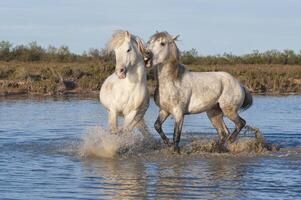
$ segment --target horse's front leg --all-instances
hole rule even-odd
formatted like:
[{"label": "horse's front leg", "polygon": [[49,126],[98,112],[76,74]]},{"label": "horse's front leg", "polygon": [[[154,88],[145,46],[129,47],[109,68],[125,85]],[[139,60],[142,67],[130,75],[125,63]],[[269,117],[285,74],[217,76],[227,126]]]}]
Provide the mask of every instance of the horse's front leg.
[{"label": "horse's front leg", "polygon": [[180,115],[174,116],[175,118],[175,123],[173,137],[174,152],[180,153],[179,143],[180,141],[181,133],[184,119],[184,115],[182,114],[178,114]]},{"label": "horse's front leg", "polygon": [[123,125],[124,130],[128,131],[132,131],[135,126],[136,126],[138,122],[139,123],[142,118],[142,116],[141,118],[136,110],[134,110],[132,111],[126,115],[124,117],[124,127]]},{"label": "horse's front leg", "polygon": [[144,137],[145,138],[149,138],[150,136],[150,132],[147,125],[145,123],[144,119],[142,119],[136,124],[136,128],[138,128],[138,129],[142,134]]},{"label": "horse's front leg", "polygon": [[110,129],[110,130],[112,133],[116,133],[117,131],[118,126],[117,121],[117,115],[116,111],[110,110],[108,114],[108,118]]},{"label": "horse's front leg", "polygon": [[154,126],[156,130],[160,135],[164,143],[168,145],[168,146],[172,146],[171,145],[168,138],[166,136],[162,129],[162,125],[169,115],[169,113],[163,110],[160,110],[159,115],[157,118],[156,122],[155,122]]}]

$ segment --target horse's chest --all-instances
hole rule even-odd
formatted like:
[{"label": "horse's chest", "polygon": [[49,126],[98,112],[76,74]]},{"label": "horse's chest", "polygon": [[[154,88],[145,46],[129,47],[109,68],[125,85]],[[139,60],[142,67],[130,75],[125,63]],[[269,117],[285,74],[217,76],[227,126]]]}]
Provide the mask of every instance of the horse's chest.
[{"label": "horse's chest", "polygon": [[119,108],[118,107],[119,112],[124,113],[129,113],[130,111],[139,109],[142,105],[144,105],[148,98],[149,98],[147,93],[146,89],[142,88],[138,88],[131,91],[129,91],[122,96],[120,96],[120,100],[121,102]]},{"label": "horse's chest", "polygon": [[185,106],[186,98],[186,92],[182,90],[176,85],[167,85],[169,86],[165,86],[156,88],[154,96],[156,104],[161,108],[164,110],[169,111],[176,107],[181,106]]}]

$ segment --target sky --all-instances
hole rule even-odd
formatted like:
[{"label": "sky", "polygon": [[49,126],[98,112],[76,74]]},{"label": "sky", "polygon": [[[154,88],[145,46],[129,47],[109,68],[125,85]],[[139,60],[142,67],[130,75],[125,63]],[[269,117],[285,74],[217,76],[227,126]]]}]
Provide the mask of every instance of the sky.
[{"label": "sky", "polygon": [[15,45],[36,41],[44,47],[51,45],[58,46],[67,45],[72,52],[80,53],[91,48],[104,48],[114,30],[128,30],[132,33],[139,36],[146,42],[155,31],[167,31],[173,35],[181,34],[177,43],[180,50],[188,50],[195,47],[200,55],[212,55],[221,54],[225,52],[239,55],[250,53],[254,50],[264,51],[274,49],[280,50],[287,49],[292,49],[299,52],[301,48],[301,0],[295,0],[145,0],[25,0],[0,0],[0,40],[10,41]]}]

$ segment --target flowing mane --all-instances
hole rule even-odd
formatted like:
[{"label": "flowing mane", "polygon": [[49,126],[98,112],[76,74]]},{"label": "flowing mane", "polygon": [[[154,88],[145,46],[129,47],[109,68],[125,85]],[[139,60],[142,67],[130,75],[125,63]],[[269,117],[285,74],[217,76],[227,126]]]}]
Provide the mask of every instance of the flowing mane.
[{"label": "flowing mane", "polygon": [[[124,41],[129,33],[127,32],[129,31],[119,30],[117,31],[115,31],[115,32],[112,36],[109,42],[107,43],[106,48],[108,52],[112,52],[115,48],[119,47]],[[143,41],[137,36],[130,34],[131,42],[132,42],[136,45],[138,50],[140,51],[142,55],[144,55],[146,51],[146,48]]]}]

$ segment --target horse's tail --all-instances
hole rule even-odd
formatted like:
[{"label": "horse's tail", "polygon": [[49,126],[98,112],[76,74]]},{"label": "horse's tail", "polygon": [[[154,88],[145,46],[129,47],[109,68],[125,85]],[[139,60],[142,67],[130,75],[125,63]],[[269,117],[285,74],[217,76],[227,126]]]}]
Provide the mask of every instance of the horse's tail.
[{"label": "horse's tail", "polygon": [[252,106],[253,102],[253,98],[250,92],[243,86],[240,86],[243,88],[245,95],[243,103],[241,107],[239,108],[243,111],[246,110]]}]

